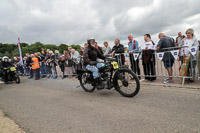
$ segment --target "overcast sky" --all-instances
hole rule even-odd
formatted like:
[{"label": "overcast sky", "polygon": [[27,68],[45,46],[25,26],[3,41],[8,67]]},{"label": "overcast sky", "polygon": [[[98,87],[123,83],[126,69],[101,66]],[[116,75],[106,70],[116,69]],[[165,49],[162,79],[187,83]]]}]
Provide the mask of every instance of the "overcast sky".
[{"label": "overcast sky", "polygon": [[78,44],[82,45],[86,41],[89,36],[94,36],[100,45],[107,40],[112,47],[115,38],[119,38],[124,45],[128,44],[127,36],[129,33],[133,33],[135,39],[142,43],[144,34],[148,33],[152,35],[152,39],[157,43],[159,39],[157,37],[159,32],[163,32],[168,36],[175,37],[180,30],[184,34],[187,28],[194,28],[196,37],[200,40],[200,0],[127,0],[0,0],[0,42],[5,43],[16,43],[19,36],[21,38],[21,42],[25,42],[30,44],[39,41],[45,44],[56,44],[58,45],[62,43],[69,44]]}]

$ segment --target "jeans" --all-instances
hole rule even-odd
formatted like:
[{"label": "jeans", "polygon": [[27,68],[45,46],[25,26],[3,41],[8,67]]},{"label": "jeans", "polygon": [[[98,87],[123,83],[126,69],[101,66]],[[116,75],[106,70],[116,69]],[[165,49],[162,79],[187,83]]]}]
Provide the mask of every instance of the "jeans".
[{"label": "jeans", "polygon": [[57,76],[57,74],[56,65],[53,64],[52,66],[53,76],[55,79]]},{"label": "jeans", "polygon": [[29,73],[30,71],[30,78],[33,78],[33,72],[32,68],[28,68],[30,69]]},{"label": "jeans", "polygon": [[98,69],[104,66],[103,65],[102,63],[97,63],[97,65],[95,66],[87,64],[89,65],[85,66],[87,67],[85,68],[93,73],[93,78],[95,79],[99,77],[99,73]]},{"label": "jeans", "polygon": [[194,74],[196,74],[195,70],[197,62],[196,64],[196,60],[192,60],[194,61],[190,61],[189,64],[188,71],[187,72],[187,76],[192,76],[192,77],[194,80],[196,75]]},{"label": "jeans", "polygon": [[47,75],[52,75],[51,66],[47,65],[46,67],[46,71]]},{"label": "jeans", "polygon": [[65,68],[64,64],[62,64],[59,66],[63,75],[64,78],[64,72]]},{"label": "jeans", "polygon": [[47,69],[46,71],[46,65],[44,64],[42,64],[40,68],[42,76],[46,76],[47,72],[46,73]]},{"label": "jeans", "polygon": [[21,74],[24,74],[24,70],[23,66],[19,66],[19,70]]},{"label": "jeans", "polygon": [[16,72],[19,73],[20,71],[20,67],[18,65],[16,68]]},{"label": "jeans", "polygon": [[36,69],[33,69],[34,74],[35,78],[36,79],[40,79],[40,68]]},{"label": "jeans", "polygon": [[29,68],[25,67],[24,68],[24,73],[27,77],[29,74]]}]

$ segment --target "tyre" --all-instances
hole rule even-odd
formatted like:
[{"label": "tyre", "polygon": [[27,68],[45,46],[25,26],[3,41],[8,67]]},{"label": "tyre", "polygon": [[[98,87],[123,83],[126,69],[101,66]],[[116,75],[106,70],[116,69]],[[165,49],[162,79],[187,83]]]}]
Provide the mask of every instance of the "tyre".
[{"label": "tyre", "polygon": [[18,75],[15,79],[15,81],[18,85],[20,83],[20,79]]},{"label": "tyre", "polygon": [[92,73],[88,72],[85,72],[80,75],[81,76],[79,80],[80,82],[80,84],[84,91],[89,92],[93,92],[95,90],[95,86],[93,85],[91,84],[93,84],[92,80],[93,78]]},{"label": "tyre", "polygon": [[140,83],[138,78],[135,73],[131,70],[126,68],[122,68],[124,69],[121,69],[116,72],[113,81],[114,79],[114,84],[115,88],[122,96],[127,97],[133,97],[138,94],[138,93],[140,89]]}]

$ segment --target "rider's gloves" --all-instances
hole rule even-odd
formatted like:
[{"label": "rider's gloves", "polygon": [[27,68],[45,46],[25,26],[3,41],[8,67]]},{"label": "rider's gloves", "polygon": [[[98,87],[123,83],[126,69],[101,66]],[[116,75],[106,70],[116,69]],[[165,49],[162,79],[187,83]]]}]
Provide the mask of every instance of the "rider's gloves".
[{"label": "rider's gloves", "polygon": [[95,61],[90,61],[90,65],[96,65],[98,63]]}]

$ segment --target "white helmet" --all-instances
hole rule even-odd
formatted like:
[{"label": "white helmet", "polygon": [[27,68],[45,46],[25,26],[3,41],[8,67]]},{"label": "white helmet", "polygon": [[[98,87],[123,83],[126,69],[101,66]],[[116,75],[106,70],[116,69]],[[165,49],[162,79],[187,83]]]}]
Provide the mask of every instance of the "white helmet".
[{"label": "white helmet", "polygon": [[7,60],[8,62],[9,58],[10,57],[5,56],[2,58],[2,62],[3,61]]},{"label": "white helmet", "polygon": [[91,44],[91,42],[95,42],[95,38],[94,37],[89,37],[87,40],[87,42],[90,46]]}]

